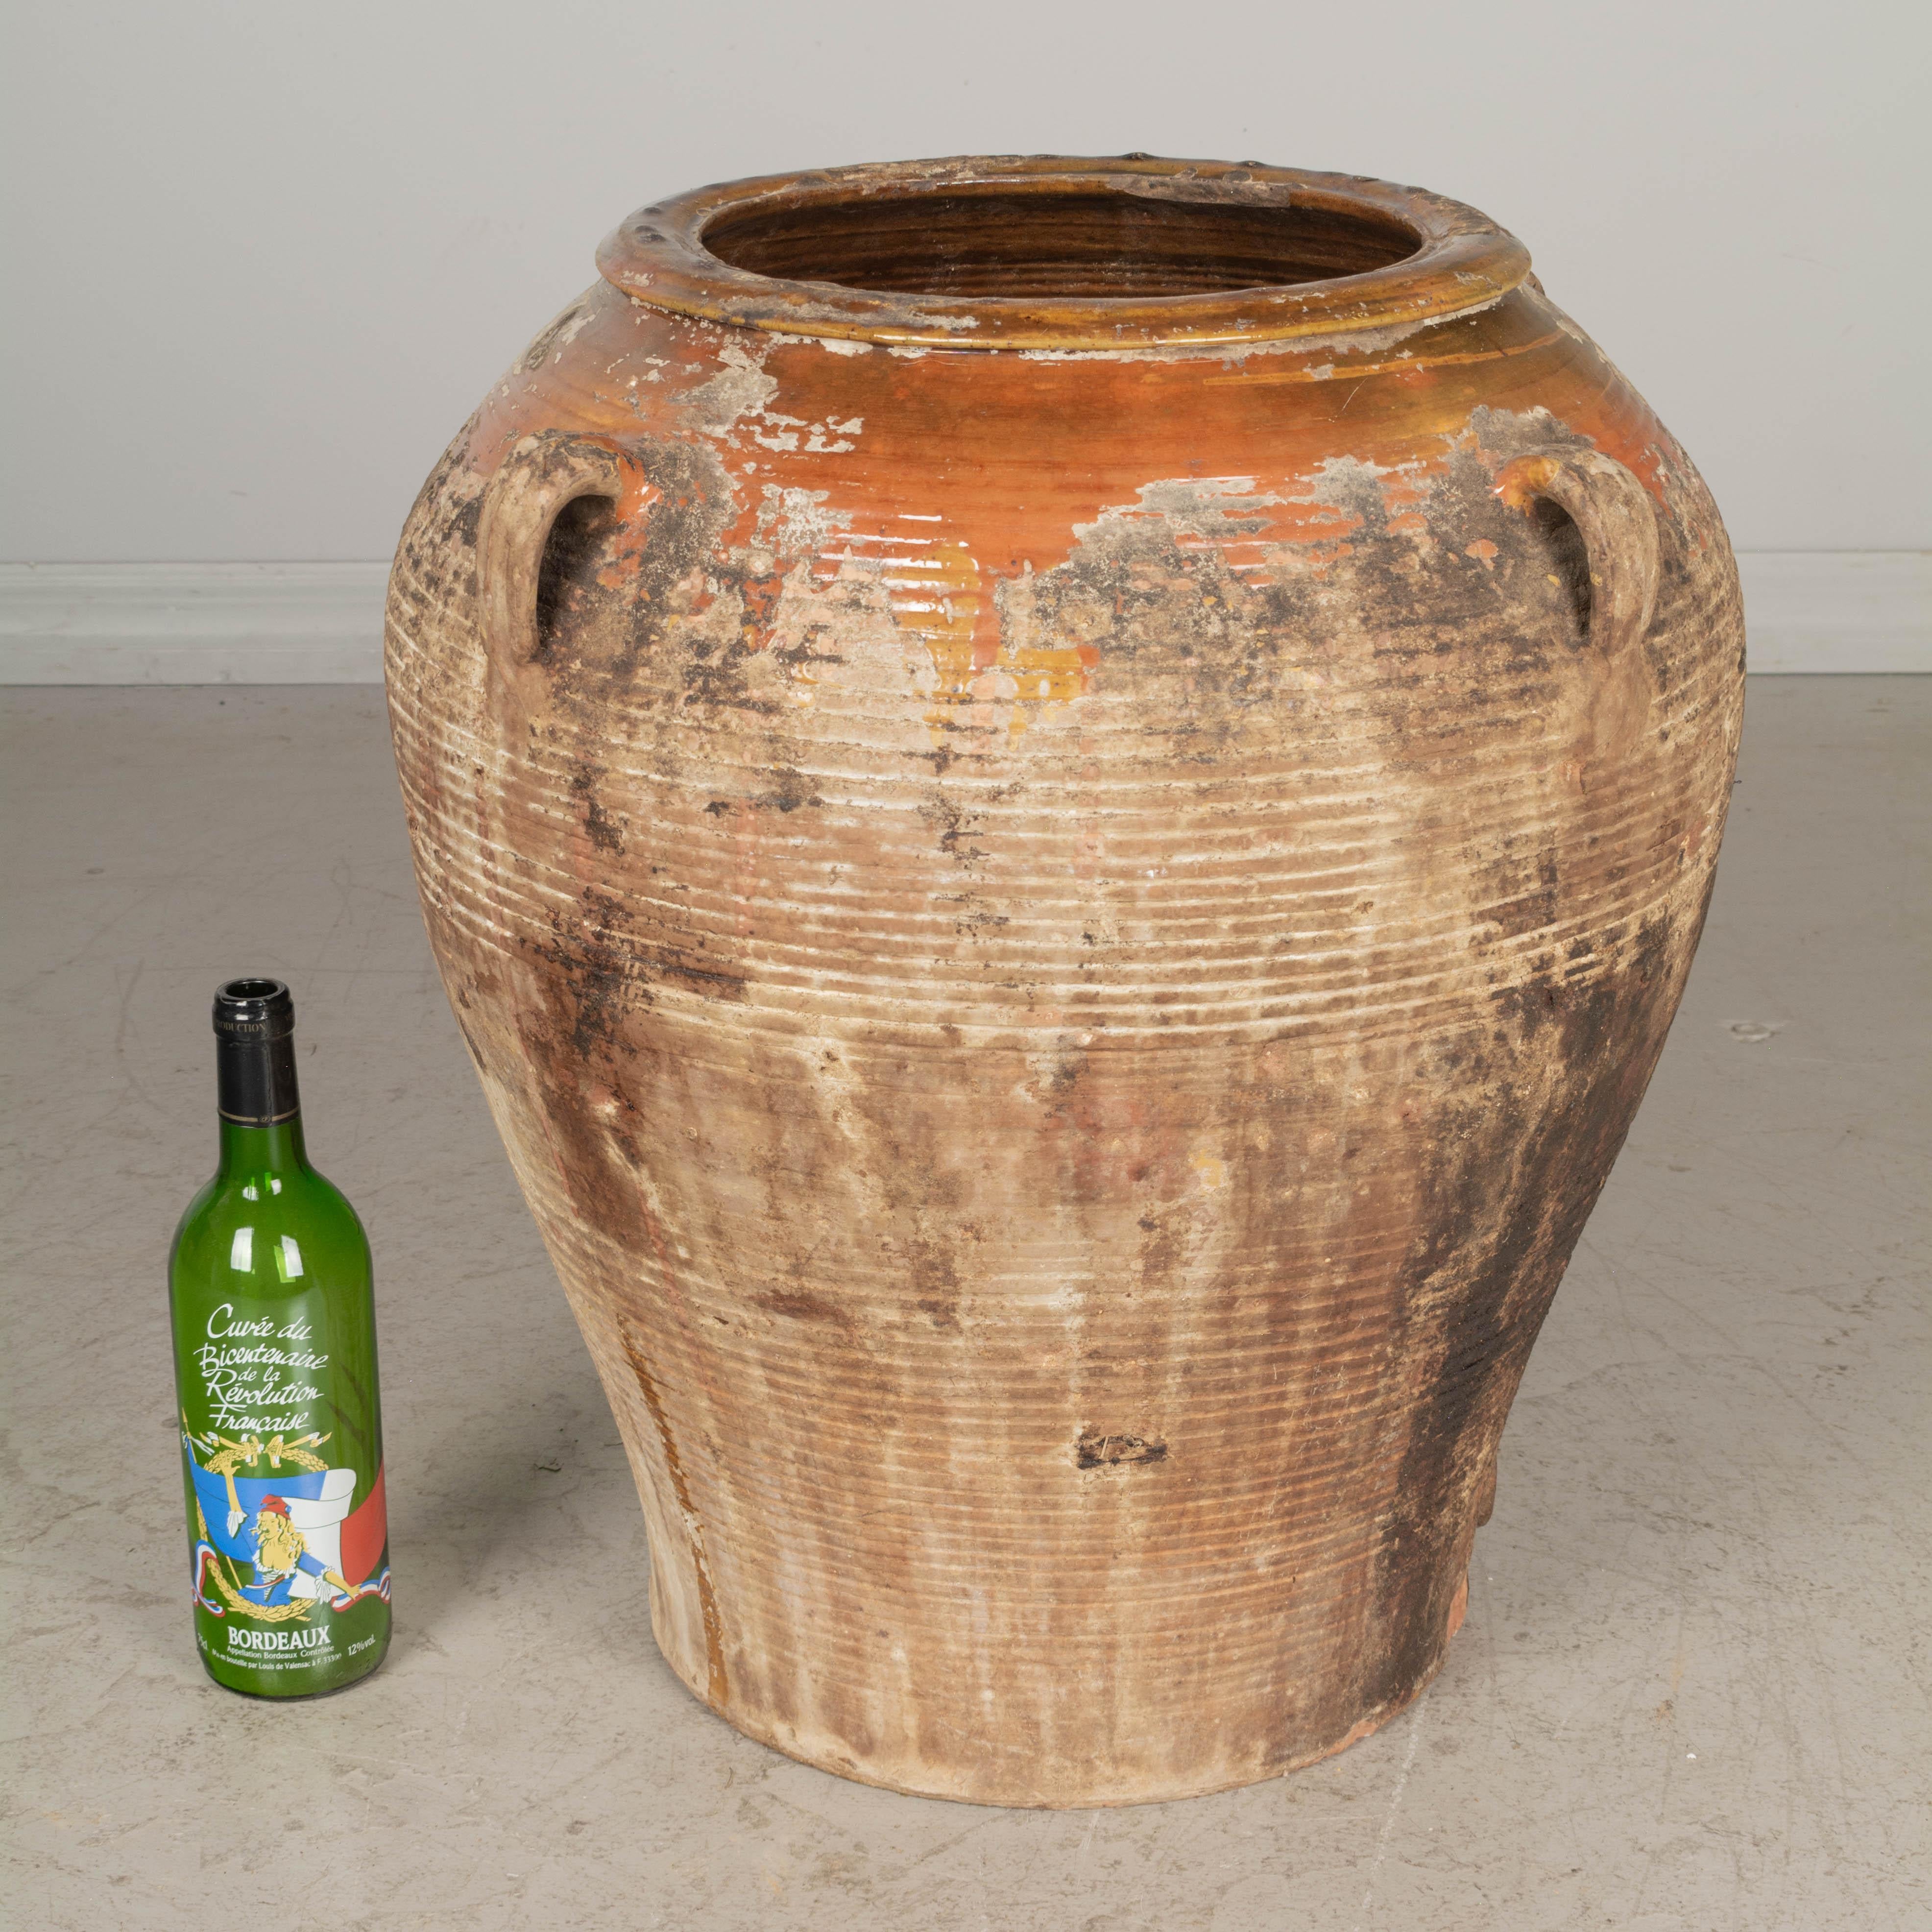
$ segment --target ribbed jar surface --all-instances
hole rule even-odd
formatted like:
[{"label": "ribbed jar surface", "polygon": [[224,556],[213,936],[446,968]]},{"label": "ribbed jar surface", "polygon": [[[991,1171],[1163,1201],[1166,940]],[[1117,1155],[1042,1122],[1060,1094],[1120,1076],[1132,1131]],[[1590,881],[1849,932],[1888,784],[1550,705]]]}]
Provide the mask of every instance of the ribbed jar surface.
[{"label": "ribbed jar surface", "polygon": [[[1324,1755],[1386,1718],[1428,1681],[1452,1632],[1500,1431],[1538,1324],[1655,1063],[1697,938],[1726,801],[1742,698],[1742,621],[1729,548],[1695,471],[1640,400],[1532,284],[1405,330],[1062,354],[801,334],[672,312],[601,283],[544,333],[461,433],[411,514],[392,580],[388,674],[398,759],[430,937],[492,1107],[628,1442],[651,1532],[654,1629],[684,1682],[746,1732],[830,1769],[910,1791],[1018,1805],[1137,1802],[1250,1782]],[[1497,494],[1504,465],[1554,452],[1606,455],[1641,482],[1658,527],[1654,614],[1608,690],[1575,526]],[[526,656],[495,662],[478,575],[488,492],[512,467],[560,474],[588,448],[622,488],[567,505],[544,542]]]}]

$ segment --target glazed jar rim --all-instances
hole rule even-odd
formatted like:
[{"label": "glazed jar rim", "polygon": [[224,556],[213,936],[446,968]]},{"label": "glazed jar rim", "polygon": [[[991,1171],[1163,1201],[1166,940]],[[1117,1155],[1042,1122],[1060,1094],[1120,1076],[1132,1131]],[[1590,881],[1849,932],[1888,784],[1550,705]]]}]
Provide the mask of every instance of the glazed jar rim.
[{"label": "glazed jar rim", "polygon": [[[1442,196],[1369,178],[1244,163],[1172,160],[1132,154],[1118,158],[980,157],[860,165],[745,179],[690,191],[634,212],[601,245],[597,264],[605,281],[645,305],[732,326],[787,334],[934,349],[1078,352],[1229,348],[1407,328],[1489,306],[1528,278],[1531,258],[1515,236],[1475,209]],[[711,251],[704,237],[727,223],[869,200],[960,194],[1118,194],[1173,203],[1302,208],[1349,218],[1414,238],[1413,250],[1381,266],[1318,279],[1178,294],[994,296],[880,292],[830,281],[784,279],[734,266]]]}]

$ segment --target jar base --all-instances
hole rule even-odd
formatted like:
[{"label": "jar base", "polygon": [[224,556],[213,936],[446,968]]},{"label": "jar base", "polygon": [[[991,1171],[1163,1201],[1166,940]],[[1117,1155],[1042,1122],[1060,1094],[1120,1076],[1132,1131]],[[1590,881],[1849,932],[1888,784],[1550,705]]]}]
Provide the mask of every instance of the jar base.
[{"label": "jar base", "polygon": [[1440,1642],[1426,1668],[1402,1695],[1359,1719],[1340,1738],[1268,1768],[1195,1781],[1148,1782],[1146,1787],[1111,1792],[1095,1790],[1046,1795],[1011,1795],[891,1776],[829,1752],[810,1750],[775,1727],[758,1726],[750,1712],[718,1708],[672,1666],[680,1680],[706,1708],[746,1736],[795,1761],[850,1780],[912,1797],[1001,1808],[1060,1810],[1116,1809],[1184,1800],[1266,1783],[1304,1769],[1342,1753],[1385,1726],[1412,1706],[1434,1681],[1466,1616],[1469,1584],[1466,1570],[1450,1600]]}]

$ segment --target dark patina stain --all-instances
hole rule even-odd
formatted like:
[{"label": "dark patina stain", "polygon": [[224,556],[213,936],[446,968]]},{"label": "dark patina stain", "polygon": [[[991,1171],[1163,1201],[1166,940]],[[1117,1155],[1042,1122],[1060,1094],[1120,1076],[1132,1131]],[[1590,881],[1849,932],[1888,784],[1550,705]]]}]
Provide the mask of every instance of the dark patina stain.
[{"label": "dark patina stain", "polygon": [[650,1370],[640,1340],[628,1322],[619,1324],[624,1350],[647,1408],[658,1430],[670,1481],[687,1531],[706,1644],[707,1669],[706,1701],[715,1708],[722,1710],[728,1700],[729,1688],[724,1658],[722,1622],[704,1548],[702,1527],[656,1382]]},{"label": "dark patina stain", "polygon": [[754,796],[750,801],[754,806],[788,814],[802,806],[820,806],[824,801],[814,792],[808,781],[797,770],[781,766],[772,773],[776,782],[769,790]]},{"label": "dark patina stain", "polygon": [[598,796],[596,787],[603,774],[600,769],[580,764],[570,780],[569,790],[583,808],[586,833],[596,846],[608,853],[621,854],[625,848],[619,826]]},{"label": "dark patina stain", "polygon": [[1131,1464],[1148,1464],[1163,1461],[1169,1453],[1166,1442],[1124,1432],[1102,1432],[1090,1429],[1082,1432],[1074,1448],[1076,1466],[1083,1469]]},{"label": "dark patina stain", "polygon": [[802,1289],[768,1290],[752,1294],[749,1298],[754,1305],[772,1313],[799,1320],[826,1322],[850,1328],[853,1319],[847,1311],[823,1297]]}]

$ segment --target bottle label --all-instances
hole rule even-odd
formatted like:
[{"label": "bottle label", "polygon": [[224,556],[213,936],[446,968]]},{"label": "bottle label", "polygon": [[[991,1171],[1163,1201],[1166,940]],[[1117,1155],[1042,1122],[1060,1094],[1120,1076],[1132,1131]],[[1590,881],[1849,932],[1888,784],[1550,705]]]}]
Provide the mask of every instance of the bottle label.
[{"label": "bottle label", "polygon": [[258,1671],[310,1670],[343,1661],[359,1644],[339,1646],[334,1619],[369,1597],[390,1600],[383,1471],[379,1465],[370,1480],[340,1453],[339,1432],[327,1425],[337,1411],[320,1298],[302,1298],[272,1306],[223,1301],[210,1312],[186,1364],[184,1391],[200,1419],[182,1414],[182,1442],[194,1511],[193,1586],[195,1604],[224,1627],[202,1641],[224,1660]]}]

